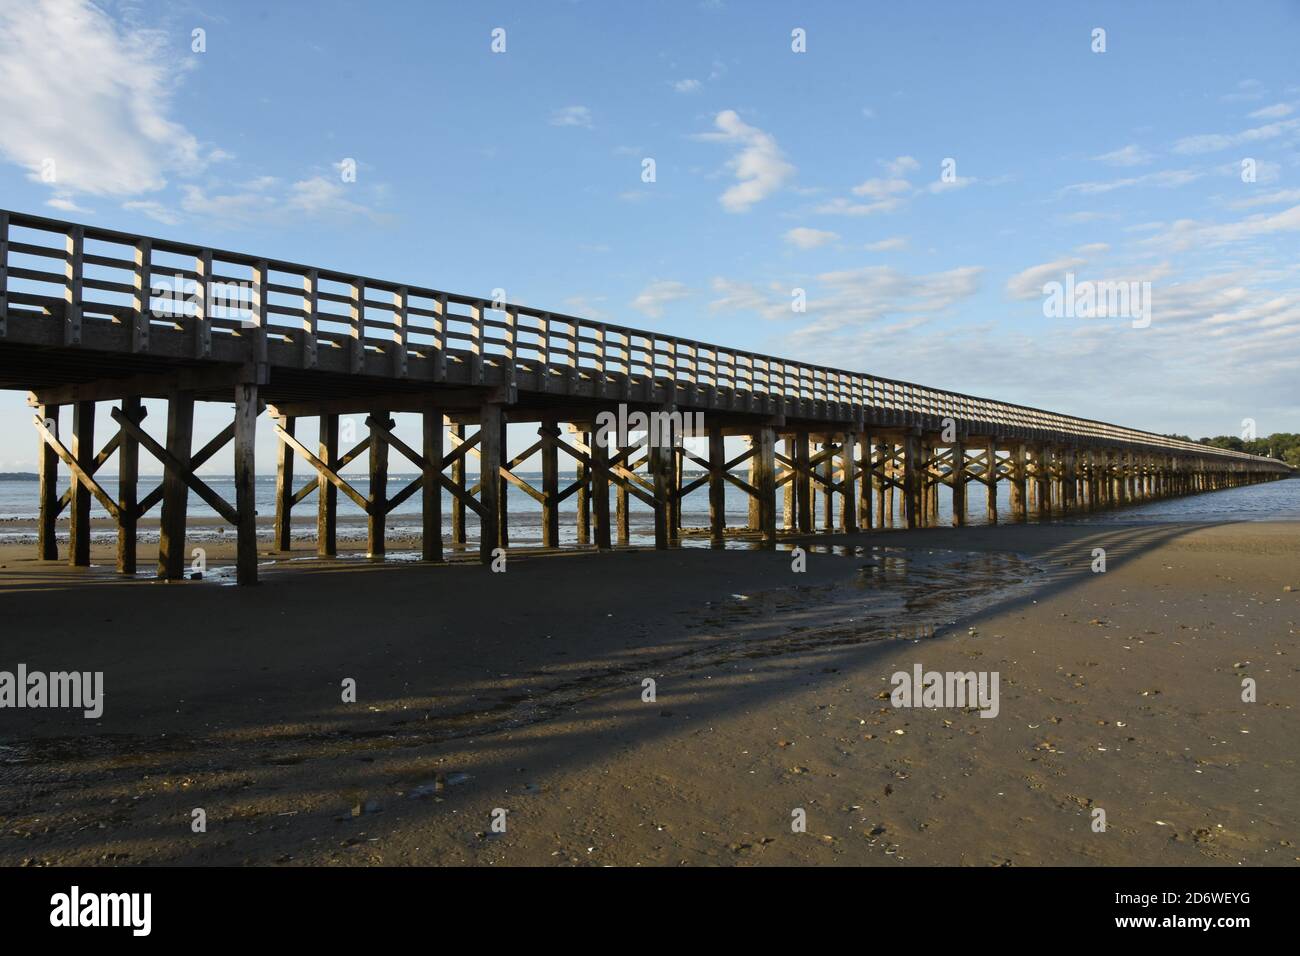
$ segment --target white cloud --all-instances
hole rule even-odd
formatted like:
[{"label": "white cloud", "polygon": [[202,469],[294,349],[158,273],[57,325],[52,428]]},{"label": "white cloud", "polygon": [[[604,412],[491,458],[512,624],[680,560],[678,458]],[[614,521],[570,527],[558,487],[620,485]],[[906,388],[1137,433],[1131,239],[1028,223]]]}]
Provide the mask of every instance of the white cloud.
[{"label": "white cloud", "polygon": [[592,128],[592,117],[590,108],[582,105],[571,105],[553,111],[549,120],[550,125],[562,127],[575,127]]},{"label": "white cloud", "polygon": [[879,252],[898,251],[906,248],[909,243],[908,239],[904,237],[892,237],[867,244],[865,248],[869,251]]},{"label": "white cloud", "polygon": [[1249,117],[1255,119],[1281,119],[1293,113],[1295,108],[1294,105],[1287,103],[1280,103],[1267,107],[1261,108],[1250,113]]},{"label": "white cloud", "polygon": [[788,231],[785,235],[786,242],[803,250],[814,249],[839,239],[839,235],[834,232],[814,229],[806,227],[797,227]]},{"label": "white cloud", "polygon": [[669,280],[656,280],[647,285],[631,303],[631,307],[652,318],[661,318],[666,304],[687,298],[693,293],[683,282]]},{"label": "white cloud", "polygon": [[863,216],[895,211],[904,205],[904,200],[898,196],[870,203],[854,203],[841,197],[834,198],[815,207],[813,211],[819,214],[828,215]]},{"label": "white cloud", "polygon": [[1176,141],[1173,147],[1174,151],[1181,154],[1198,154],[1217,151],[1236,146],[1242,146],[1272,140],[1300,129],[1300,117],[1271,123],[1230,134],[1203,134],[1185,137]]},{"label": "white cloud", "polygon": [[156,201],[129,201],[122,204],[122,208],[129,211],[137,212],[166,225],[177,225],[183,220],[176,206]]},{"label": "white cloud", "polygon": [[1139,176],[1107,181],[1096,181],[1073,184],[1065,187],[1062,192],[1089,195],[1101,194],[1123,188],[1148,185],[1164,188],[1172,188],[1188,184],[1202,178],[1203,172],[1194,170],[1182,169],[1149,173]]},{"label": "white cloud", "polygon": [[709,305],[712,311],[753,311],[767,318],[781,318],[807,321],[803,326],[786,334],[797,345],[826,340],[849,341],[861,338],[865,327],[871,326],[873,336],[881,328],[916,327],[977,292],[983,269],[969,266],[927,275],[910,275],[890,266],[872,266],[819,274],[807,290],[807,313],[798,315],[791,310],[790,289],[805,282],[771,283],[770,294],[751,284],[724,279],[714,279],[713,290],[720,295]]},{"label": "white cloud", "polygon": [[[319,175],[292,182],[286,189],[277,190],[278,181],[271,177],[263,177],[225,192],[213,192],[195,185],[183,185],[179,209],[185,213],[206,218],[225,226],[240,226],[262,224],[289,216],[303,219],[340,221],[366,219],[379,224],[388,218],[353,198],[358,186]],[[173,212],[155,204],[138,207],[140,211],[166,223]]]},{"label": "white cloud", "polygon": [[1092,157],[1094,160],[1116,166],[1127,166],[1144,165],[1152,161],[1152,156],[1149,152],[1134,144],[1130,144],[1113,151]]},{"label": "white cloud", "polygon": [[744,123],[734,110],[726,110],[717,114],[714,121],[719,132],[700,134],[702,140],[727,143],[739,146],[739,151],[726,163],[739,181],[723,193],[719,201],[728,212],[743,212],[774,193],[796,172],[796,168],[785,159],[774,138],[769,133]]},{"label": "white cloud", "polygon": [[67,204],[70,192],[115,197],[133,197],[165,188],[171,173],[193,173],[221,154],[204,156],[198,138],[170,116],[171,98],[186,63],[170,52],[172,38],[150,30],[123,31],[98,7],[84,0],[8,0],[0,6],[0,116],[4,116],[4,135],[0,139],[0,156],[32,171],[31,178],[39,182],[43,163],[53,161],[59,198]]},{"label": "white cloud", "polygon": [[911,184],[908,180],[901,178],[873,178],[865,181],[852,188],[851,192],[858,196],[864,196],[878,201],[894,196],[910,192],[912,188]]},{"label": "white cloud", "polygon": [[1300,202],[1300,188],[1276,190],[1229,203],[1231,208],[1251,208],[1261,206]]},{"label": "white cloud", "polygon": [[687,78],[673,82],[673,87],[676,92],[684,94],[697,93],[702,87],[702,83],[697,79]]},{"label": "white cloud", "polygon": [[1087,259],[1076,257],[1070,257],[1032,266],[1013,276],[1006,282],[1006,292],[1012,299],[1025,300],[1040,298],[1043,294],[1043,285],[1050,281],[1060,279],[1068,272],[1086,265]]},{"label": "white cloud", "polygon": [[1222,223],[1207,223],[1189,219],[1176,221],[1164,231],[1143,241],[1148,246],[1178,251],[1226,245],[1250,241],[1265,236],[1300,231],[1300,205],[1273,214],[1258,214],[1236,222]]},{"label": "white cloud", "polygon": [[891,176],[896,177],[902,177],[909,173],[920,169],[920,164],[915,158],[905,154],[883,164]]}]

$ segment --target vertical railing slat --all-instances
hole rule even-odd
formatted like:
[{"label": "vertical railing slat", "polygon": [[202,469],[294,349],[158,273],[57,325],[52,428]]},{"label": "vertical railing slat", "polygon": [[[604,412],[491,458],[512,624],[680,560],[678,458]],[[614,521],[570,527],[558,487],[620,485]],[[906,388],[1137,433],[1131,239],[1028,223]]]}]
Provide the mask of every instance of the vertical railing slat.
[{"label": "vertical railing slat", "polygon": [[197,358],[207,358],[211,355],[212,342],[211,307],[209,286],[211,279],[213,252],[205,248],[195,259],[196,283],[195,295],[196,311],[194,318],[194,353]]},{"label": "vertical railing slat", "polygon": [[64,344],[80,346],[82,338],[83,281],[84,277],[84,227],[77,225],[71,225],[66,235],[65,284]]},{"label": "vertical railing slat", "polygon": [[[147,352],[150,346],[152,291],[152,241],[144,237],[135,244],[134,255],[133,286],[133,311],[131,327],[131,351],[137,353]],[[203,303],[201,296],[196,296],[198,308],[202,309]]]},{"label": "vertical railing slat", "polygon": [[302,300],[304,315],[302,321],[303,340],[302,345],[302,359],[304,368],[311,369],[317,367],[318,360],[319,306],[319,275],[317,269],[308,269],[303,278],[303,291]]}]

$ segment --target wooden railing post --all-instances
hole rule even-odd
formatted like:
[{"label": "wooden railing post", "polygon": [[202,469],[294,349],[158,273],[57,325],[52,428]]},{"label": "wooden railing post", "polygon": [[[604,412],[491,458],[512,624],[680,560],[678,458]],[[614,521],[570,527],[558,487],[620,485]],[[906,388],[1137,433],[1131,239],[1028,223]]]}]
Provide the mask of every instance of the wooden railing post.
[{"label": "wooden railing post", "polygon": [[82,342],[84,258],[84,226],[74,225],[69,228],[66,238],[65,279],[64,346],[79,346]]}]

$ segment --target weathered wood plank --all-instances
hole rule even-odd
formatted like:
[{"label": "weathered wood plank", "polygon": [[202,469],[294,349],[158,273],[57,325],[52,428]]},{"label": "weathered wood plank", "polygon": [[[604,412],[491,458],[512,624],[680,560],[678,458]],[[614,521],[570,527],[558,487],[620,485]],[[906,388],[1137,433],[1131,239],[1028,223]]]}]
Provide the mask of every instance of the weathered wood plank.
[{"label": "weathered wood plank", "polygon": [[[255,460],[256,426],[259,410],[257,384],[246,383],[237,387],[235,395],[234,474],[236,490],[237,536],[236,578],[239,585],[252,585],[258,582],[256,526],[256,473]],[[287,534],[288,514],[286,509],[285,526]]]}]

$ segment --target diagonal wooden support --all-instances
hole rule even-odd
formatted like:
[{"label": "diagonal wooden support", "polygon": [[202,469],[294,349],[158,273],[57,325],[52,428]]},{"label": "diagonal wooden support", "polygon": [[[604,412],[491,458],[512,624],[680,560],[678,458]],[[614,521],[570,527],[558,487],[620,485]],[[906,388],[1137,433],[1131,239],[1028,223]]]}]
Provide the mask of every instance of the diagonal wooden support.
[{"label": "diagonal wooden support", "polygon": [[330,467],[298,441],[294,436],[287,433],[276,423],[275,431],[280,440],[291,447],[310,464],[334,487],[344,493],[369,515],[371,506],[370,501],[340,476],[336,470]]},{"label": "diagonal wooden support", "polygon": [[168,469],[175,472],[179,480],[232,525],[238,525],[238,515],[235,508],[230,505],[197,476],[193,472],[192,458],[190,463],[182,463],[178,458],[139,427],[124,417],[119,409],[112,409],[112,416],[126,432]]},{"label": "diagonal wooden support", "polygon": [[76,456],[61,443],[47,427],[40,415],[36,415],[33,420],[38,432],[48,447],[52,449],[57,457],[66,465],[77,479],[100,503],[116,520],[120,516],[120,510],[117,504],[95,480],[86,463],[78,460]]}]

